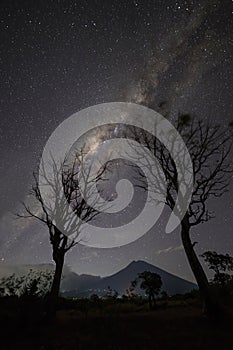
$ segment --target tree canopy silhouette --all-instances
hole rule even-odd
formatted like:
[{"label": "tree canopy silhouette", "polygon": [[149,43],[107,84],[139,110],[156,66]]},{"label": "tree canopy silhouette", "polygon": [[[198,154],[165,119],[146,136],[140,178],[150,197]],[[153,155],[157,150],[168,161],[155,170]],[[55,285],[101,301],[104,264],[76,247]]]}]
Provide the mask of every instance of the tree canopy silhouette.
[{"label": "tree canopy silhouette", "polygon": [[232,276],[228,273],[226,272],[233,272],[233,257],[228,254],[218,254],[217,252],[213,251],[207,251],[200,255],[205,261],[210,269],[214,271],[214,275],[213,282],[219,284],[223,286],[232,279]]},{"label": "tree canopy silhouette", "polygon": [[140,288],[143,289],[148,297],[148,300],[150,309],[154,309],[156,305],[156,301],[155,297],[159,294],[162,284],[161,276],[156,273],[154,273],[149,271],[146,271],[139,273],[137,278],[133,281],[131,283],[131,290],[135,288],[140,280]]}]

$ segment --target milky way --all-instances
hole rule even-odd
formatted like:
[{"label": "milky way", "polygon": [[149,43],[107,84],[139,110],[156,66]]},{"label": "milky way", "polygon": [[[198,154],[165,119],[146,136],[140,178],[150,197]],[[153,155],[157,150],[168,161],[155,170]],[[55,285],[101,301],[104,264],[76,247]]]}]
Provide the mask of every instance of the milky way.
[{"label": "milky way", "polygon": [[[232,1],[170,1],[137,0],[122,1],[51,1],[30,3],[14,1],[3,1],[1,9],[1,94],[0,145],[1,161],[0,167],[1,185],[0,212],[0,258],[3,264],[14,264],[51,262],[51,252],[46,228],[34,221],[16,220],[12,213],[21,211],[20,201],[28,201],[27,193],[32,183],[32,173],[36,168],[47,139],[57,126],[70,115],[82,109],[99,103],[117,101],[135,102],[151,107],[174,120],[178,113],[189,113],[195,117],[226,125],[232,120],[232,67],[230,59],[232,51]],[[118,270],[132,260],[145,260],[186,278],[193,279],[182,250],[178,230],[169,236],[164,233],[167,218],[169,214],[165,212],[155,229],[137,241],[121,248],[102,250],[79,246],[67,255],[67,263],[77,271],[105,275]],[[233,203],[232,188],[222,199],[210,203],[210,208],[218,210],[215,219],[199,228],[195,234],[198,253],[206,250],[233,253],[231,234]]]}]

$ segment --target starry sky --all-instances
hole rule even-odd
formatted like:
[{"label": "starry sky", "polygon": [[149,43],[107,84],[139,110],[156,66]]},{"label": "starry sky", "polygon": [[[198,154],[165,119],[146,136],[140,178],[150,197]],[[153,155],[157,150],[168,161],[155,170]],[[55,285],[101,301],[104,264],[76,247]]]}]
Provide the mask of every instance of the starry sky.
[{"label": "starry sky", "polygon": [[[1,84],[0,99],[0,178],[0,257],[1,265],[35,264],[52,261],[47,231],[40,223],[29,220],[16,219],[13,214],[21,210],[21,201],[27,200],[27,194],[32,182],[32,173],[36,168],[48,137],[60,123],[72,114],[84,108],[100,103],[118,101],[139,103],[157,110],[160,102],[166,100],[171,120],[180,112],[225,125],[232,121],[232,98],[231,91],[233,84],[232,60],[232,23],[233,5],[231,0],[174,1],[168,0],[126,0],[35,1],[3,1],[1,6],[0,25],[1,36],[0,49]],[[128,245],[112,249],[97,249],[79,245],[67,254],[66,262],[74,271],[105,276],[118,271],[133,260],[145,260],[182,277],[194,280],[181,245],[178,229],[171,234],[165,234],[166,212],[156,226],[140,239]],[[191,237],[198,241],[197,252],[212,250],[233,254],[232,226],[233,222],[233,185],[223,198],[210,202],[210,208],[216,210],[216,218],[196,228]]]}]

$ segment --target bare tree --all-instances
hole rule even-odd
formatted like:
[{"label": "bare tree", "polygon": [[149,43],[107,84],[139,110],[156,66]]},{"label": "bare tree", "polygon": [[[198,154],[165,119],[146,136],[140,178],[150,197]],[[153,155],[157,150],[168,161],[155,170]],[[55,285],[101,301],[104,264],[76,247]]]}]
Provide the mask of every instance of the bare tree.
[{"label": "bare tree", "polygon": [[[29,194],[39,203],[39,210],[22,202],[24,209],[24,213],[16,216],[26,218],[35,218],[47,226],[52,250],[52,254],[55,265],[55,271],[50,293],[48,315],[50,317],[54,316],[56,300],[58,298],[65,256],[68,251],[80,242],[80,236],[82,225],[92,220],[98,215],[99,211],[95,209],[95,202],[92,207],[87,203],[87,199],[94,195],[93,190],[93,186],[101,177],[101,175],[104,171],[104,167],[94,178],[90,176],[91,163],[89,167],[84,167],[83,163],[86,153],[84,149],[76,155],[76,158],[71,164],[68,156],[59,164],[51,157],[52,167],[52,177],[47,174],[43,161],[39,169],[39,174],[34,174],[34,184]],[[50,187],[50,197],[48,203],[43,196],[43,187]],[[39,176],[42,181],[42,186],[39,180]],[[81,183],[82,181],[83,187],[81,188]],[[53,205],[50,204],[52,200]]]},{"label": "bare tree", "polygon": [[[211,197],[219,198],[227,191],[229,186],[233,169],[230,158],[230,153],[232,149],[232,127],[231,123],[228,127],[212,126],[207,123],[195,119],[191,119],[189,115],[180,115],[176,124],[176,129],[182,137],[191,157],[193,169],[193,190],[191,200],[187,210],[181,221],[181,236],[184,249],[191,268],[199,287],[200,293],[203,299],[206,313],[210,316],[215,314],[221,309],[211,294],[207,277],[197,256],[194,247],[197,242],[193,242],[190,236],[191,230],[198,225],[207,221],[214,217],[214,214],[208,210],[208,202]],[[138,131],[134,129],[132,133],[137,141],[145,145],[156,158],[159,162],[166,180],[167,190],[165,203],[173,210],[175,206],[179,187],[177,170],[176,165],[172,156],[165,146],[147,132]],[[160,184],[158,180],[158,173],[156,178],[153,190],[161,192]],[[140,165],[140,147],[139,145],[137,161]],[[151,167],[151,158],[148,162],[148,167]],[[181,205],[185,198],[180,197]],[[140,186],[145,186],[143,181]]]}]

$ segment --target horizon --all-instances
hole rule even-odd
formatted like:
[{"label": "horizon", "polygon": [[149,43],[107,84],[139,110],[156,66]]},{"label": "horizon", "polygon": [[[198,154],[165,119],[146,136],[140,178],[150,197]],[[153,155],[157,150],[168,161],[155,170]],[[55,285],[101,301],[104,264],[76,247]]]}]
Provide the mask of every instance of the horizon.
[{"label": "horizon", "polygon": [[[114,276],[114,275],[123,270],[134,263],[136,264],[139,263],[144,263],[152,266],[159,270],[161,270],[176,277],[180,278],[189,282],[196,284],[195,279],[191,280],[186,279],[186,278],[171,272],[153,264],[145,260],[133,260],[126,265],[112,273],[107,275],[98,275],[90,273],[79,272],[79,271],[74,269],[73,267],[66,264],[64,264],[64,274],[66,274],[68,268],[68,272],[73,272],[79,276],[85,275],[102,278]],[[14,268],[16,269],[12,271],[17,271],[17,268],[24,267],[30,268],[44,266],[50,266],[55,267],[55,263],[51,262],[35,264],[8,265],[5,265],[7,264],[1,265],[0,263],[0,279],[7,275],[2,274],[4,273],[4,266],[7,270],[7,268]],[[210,274],[211,276],[211,271]]]}]

